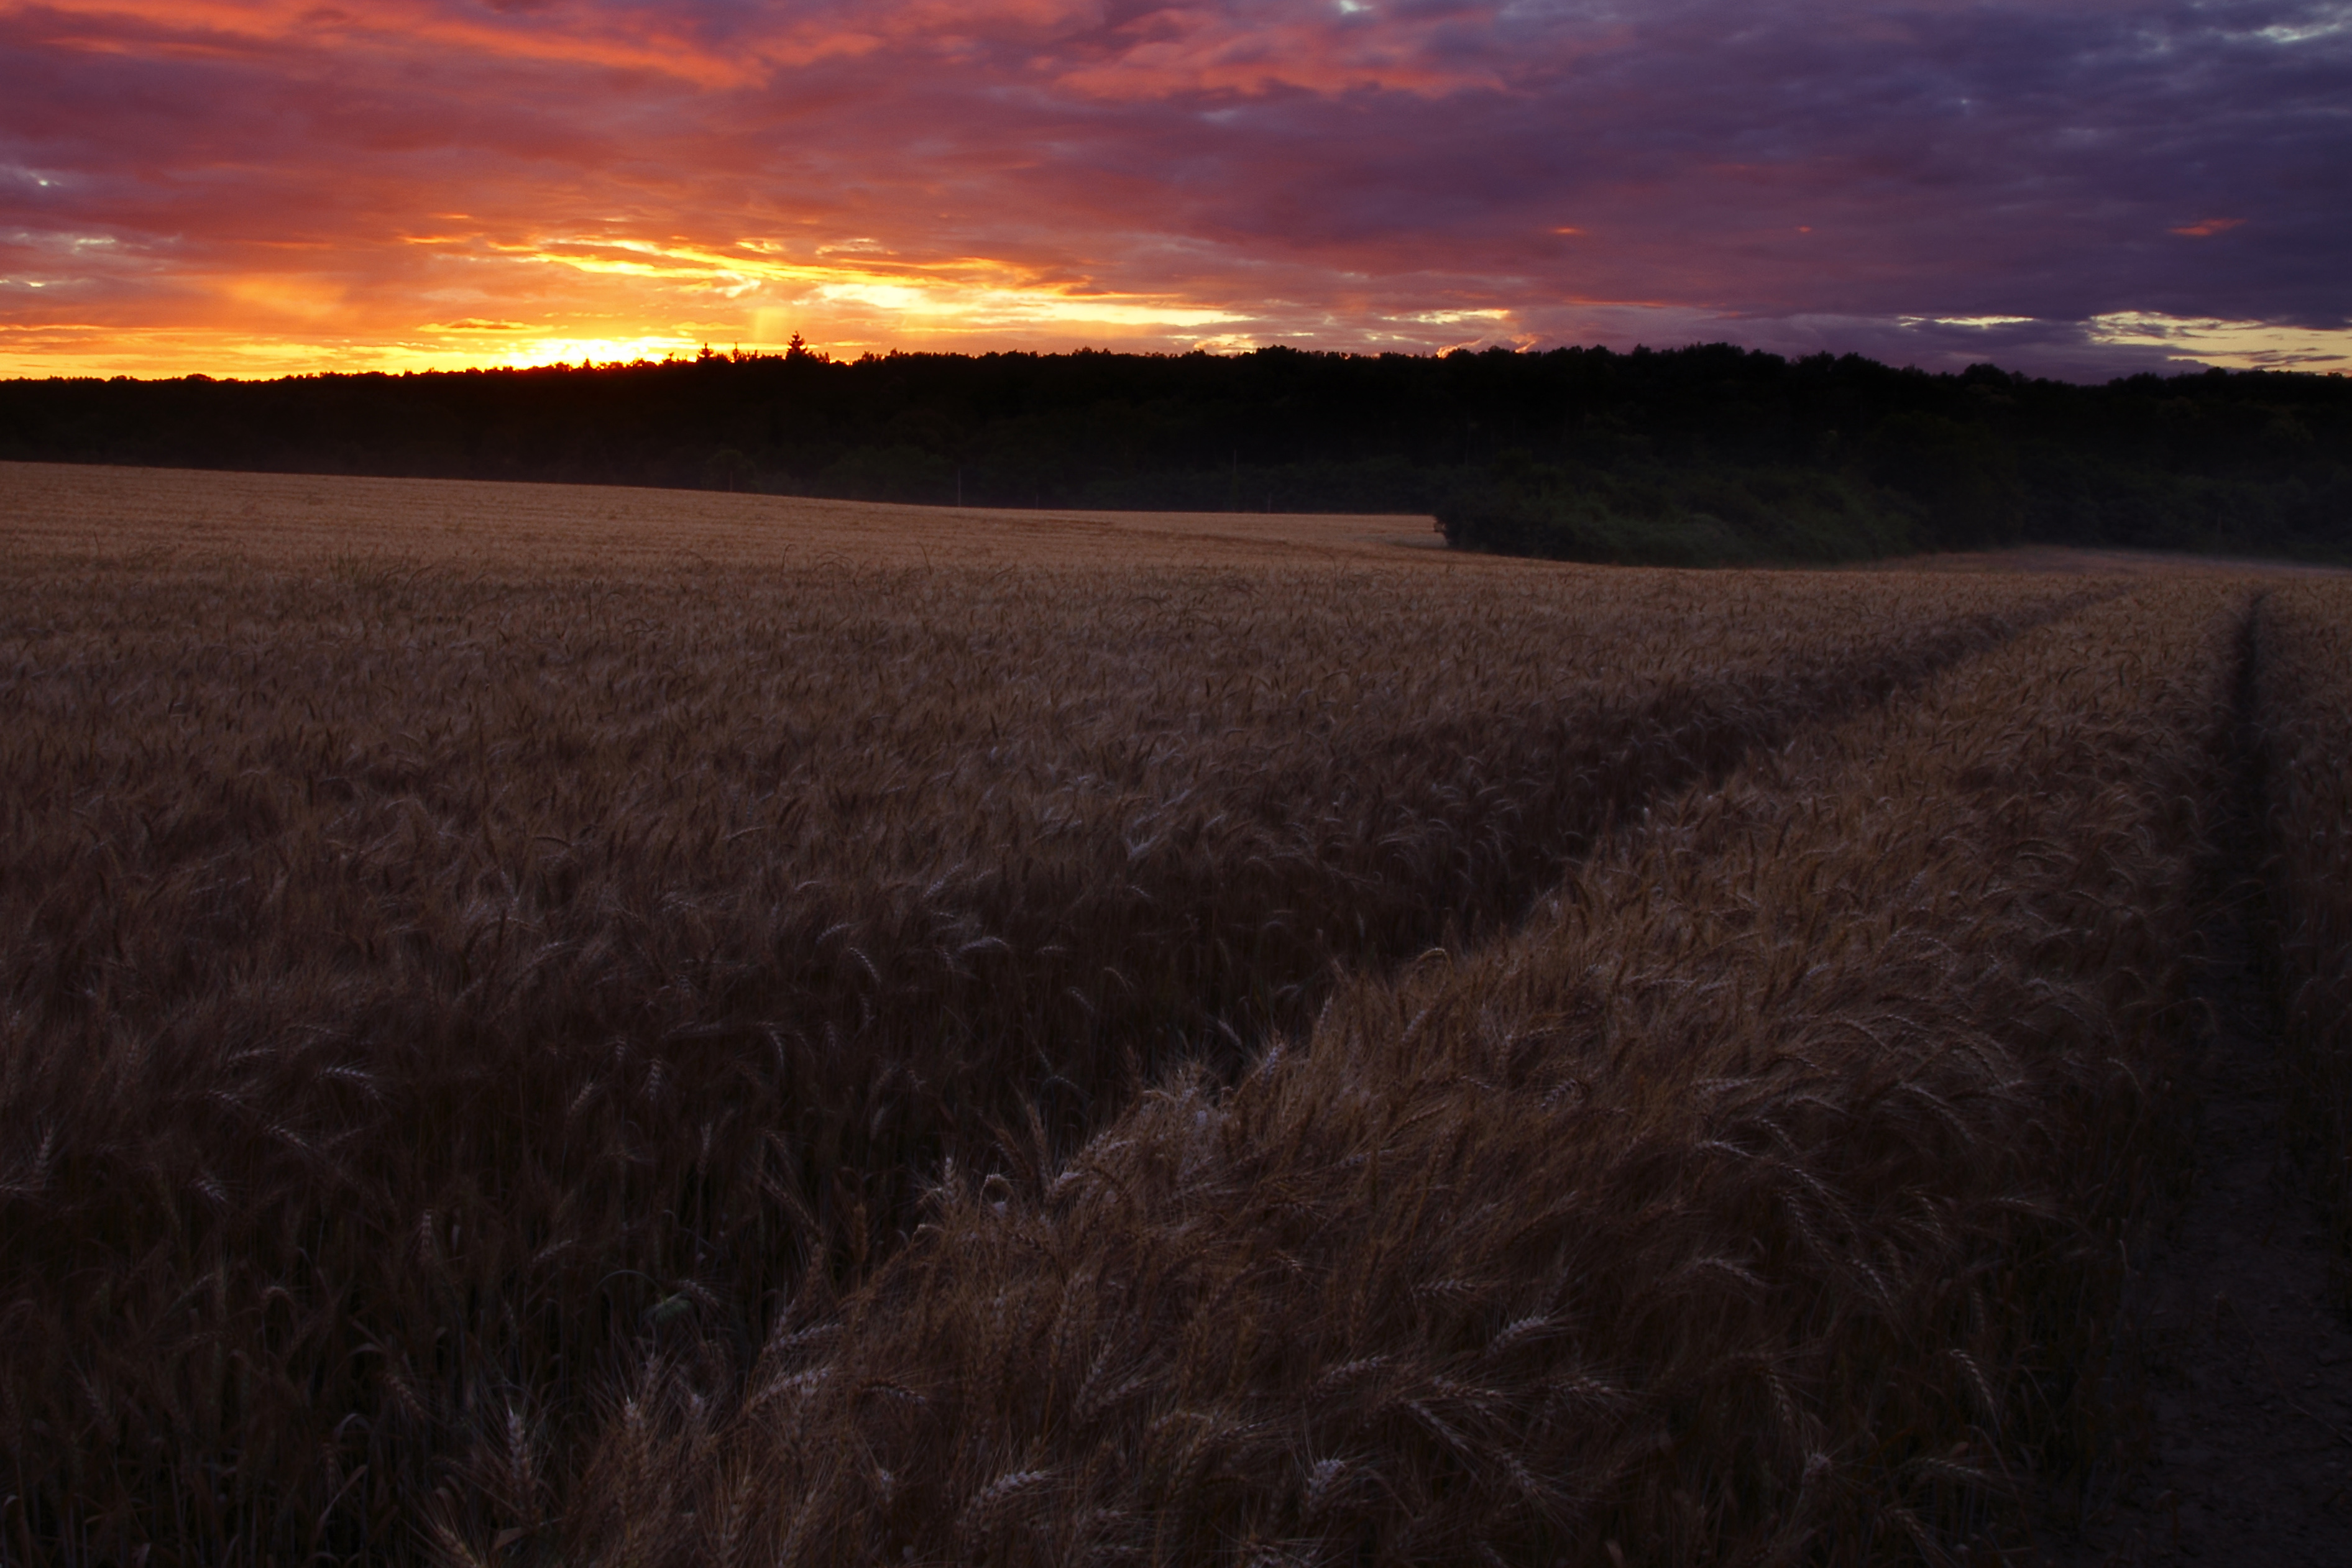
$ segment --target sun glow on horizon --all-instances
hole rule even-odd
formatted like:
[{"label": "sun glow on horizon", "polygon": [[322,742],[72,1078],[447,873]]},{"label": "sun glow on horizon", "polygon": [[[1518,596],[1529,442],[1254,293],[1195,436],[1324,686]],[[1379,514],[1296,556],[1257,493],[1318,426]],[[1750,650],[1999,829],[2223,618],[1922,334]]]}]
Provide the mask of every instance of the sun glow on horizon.
[{"label": "sun glow on horizon", "polygon": [[2263,321],[2180,318],[2156,312],[2121,312],[2096,318],[2091,324],[2094,340],[2104,343],[2162,347],[2199,363],[2236,370],[2337,371],[2352,369],[2352,329],[2306,328]]},{"label": "sun glow on horizon", "polygon": [[[0,323],[0,375],[276,376],[336,371],[420,371],[654,360],[694,354],[706,346],[781,350],[796,332],[845,357],[895,349],[1112,345],[1192,346],[1244,319],[1232,308],[1172,296],[1117,291],[980,255],[913,259],[887,254],[872,241],[795,255],[780,242],[750,238],[721,246],[580,233],[507,242],[475,235],[406,235],[401,244],[425,265],[399,292],[328,272],[269,271],[188,279],[184,287],[211,295],[218,322],[147,330],[94,320]],[[103,276],[62,274],[27,283],[68,298]]]},{"label": "sun glow on horizon", "polygon": [[[803,336],[830,350],[1313,348],[1367,351],[1725,340],[1782,352],[1847,351],[1958,369],[1971,354],[2076,380],[2199,362],[2325,367],[2345,363],[2347,180],[2335,110],[2352,78],[2352,37],[2334,23],[2248,32],[2187,17],[2157,27],[2088,4],[1971,11],[1962,24],[1931,0],[1696,0],[1669,12],[1451,0],[1173,0],[1138,10],[1078,0],[814,0],[749,7],[721,0],[388,0],[366,9],[297,0],[0,0],[0,375],[256,375],[646,359]],[[2193,123],[2210,131],[2188,172],[2147,128]],[[1923,76],[1919,10],[1956,52]]]}]

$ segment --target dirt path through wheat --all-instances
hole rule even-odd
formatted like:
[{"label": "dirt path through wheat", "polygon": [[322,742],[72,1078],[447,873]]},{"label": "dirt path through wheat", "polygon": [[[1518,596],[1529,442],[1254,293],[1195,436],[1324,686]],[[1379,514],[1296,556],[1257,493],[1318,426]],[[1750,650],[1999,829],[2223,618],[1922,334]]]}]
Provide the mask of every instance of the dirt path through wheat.
[{"label": "dirt path through wheat", "polygon": [[[2228,880],[2206,931],[2209,964],[2200,989],[2210,1019],[2189,1087],[2196,1107],[2193,1185],[2180,1211],[2136,1272],[2125,1326],[2126,1385],[2137,1383],[2147,1448],[2139,1464],[2092,1489],[2080,1538],[2055,1542],[2051,1561],[2073,1566],[2206,1562],[2249,1568],[2352,1565],[2352,1323],[2329,1302],[2330,1253],[2315,1207],[2281,1138],[2284,1100],[2276,1008],[2256,961],[2263,937],[2258,821],[2263,781],[2248,763],[2221,852]],[[2239,755],[2252,758],[2250,670],[2241,680]]]}]

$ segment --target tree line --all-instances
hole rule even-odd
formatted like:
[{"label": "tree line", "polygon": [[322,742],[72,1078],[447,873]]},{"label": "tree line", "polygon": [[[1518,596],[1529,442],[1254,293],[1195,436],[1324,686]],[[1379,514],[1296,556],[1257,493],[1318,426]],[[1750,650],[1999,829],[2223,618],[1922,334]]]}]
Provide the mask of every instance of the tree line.
[{"label": "tree line", "polygon": [[2082,385],[2014,375],[1988,365],[1936,374],[1828,353],[1795,360],[1722,344],[1664,350],[1588,348],[1367,356],[1270,348],[1245,354],[888,354],[838,361],[795,341],[787,351],[509,370],[311,375],[271,381],[30,379],[0,382],[0,458],[247,470],[624,484],[980,507],[1377,512],[1433,514],[1456,547],[1588,559],[1677,563],[1859,559],[1904,551],[2044,542],[2352,559],[2352,383],[2336,375],[2214,370]]}]

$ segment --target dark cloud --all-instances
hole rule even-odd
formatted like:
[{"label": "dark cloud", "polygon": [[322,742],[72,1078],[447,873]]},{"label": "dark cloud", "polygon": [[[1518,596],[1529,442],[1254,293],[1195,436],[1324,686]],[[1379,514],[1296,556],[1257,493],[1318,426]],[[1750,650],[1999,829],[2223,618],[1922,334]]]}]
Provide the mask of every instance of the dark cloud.
[{"label": "dark cloud", "polygon": [[1636,5],[1383,0],[1153,5],[1139,0],[866,0],[781,5],[408,0],[359,12],[110,3],[0,9],[0,310],[19,345],[247,340],[464,359],[483,353],[483,321],[553,340],[632,340],[805,322],[821,341],[1031,343],[1289,340],[1333,347],[1713,338],[1945,365],[1981,358],[2081,377],[2197,357],[2327,363],[2352,318],[2352,4],[1876,3],[1675,0]]}]

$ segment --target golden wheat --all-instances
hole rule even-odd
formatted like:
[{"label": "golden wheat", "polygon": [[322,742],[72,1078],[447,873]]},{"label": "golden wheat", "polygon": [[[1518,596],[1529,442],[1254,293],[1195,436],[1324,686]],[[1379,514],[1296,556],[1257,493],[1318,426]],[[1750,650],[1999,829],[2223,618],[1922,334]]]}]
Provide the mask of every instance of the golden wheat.
[{"label": "golden wheat", "polygon": [[[758,1354],[653,1343],[562,1515],[529,1538],[566,1561],[1264,1562],[1865,1561],[1941,1552],[2000,1518],[2017,1470],[2064,1471],[2120,1271],[2116,1238],[2151,1179],[2208,813],[2220,790],[2243,590],[2196,581],[2144,587],[1940,675],[1918,700],[1811,732],[1674,800],[1566,882],[1523,934],[1345,988],[1309,1035],[1274,1049],[1230,1089],[1179,1074],[1064,1162],[1037,1155],[998,1176],[950,1171],[923,1233],[836,1313],[783,1302]],[[478,1490],[453,1511],[453,1534],[502,1520]]]},{"label": "golden wheat", "polygon": [[0,512],[10,553],[152,563],[224,556],[280,566],[343,563],[364,570],[436,566],[473,571],[508,568],[533,574],[672,572],[684,561],[716,570],[802,566],[919,567],[1378,564],[1444,572],[1509,575],[1513,565],[1448,553],[1428,519],[1389,516],[971,510],[810,498],[604,486],[142,469],[0,462]]},{"label": "golden wheat", "polygon": [[[1502,932],[1615,821],[2106,593],[2100,582],[1433,569],[1420,556],[1318,566],[1262,539],[1222,568],[1139,565],[1127,544],[1086,568],[792,565],[750,513],[699,561],[550,532],[551,497],[507,534],[478,509],[440,546],[415,490],[369,491],[366,549],[341,549],[331,515],[296,528],[283,496],[240,522],[236,497],[325,481],[139,476],[123,526],[47,504],[9,517],[16,596],[0,624],[0,947],[8,964],[0,1031],[1,1436],[23,1555],[196,1561],[442,1550],[511,1562],[562,1527],[601,1552],[651,1552],[691,1505],[719,1548],[771,1552],[815,1536],[770,1533],[774,1466],[669,1396],[624,1410],[583,1480],[578,1441],[620,1363],[652,1355],[769,1369],[740,1400],[779,1420],[821,1389],[788,1369],[902,1244],[926,1186],[971,1183],[981,1205],[1032,1189],[1158,1073],[1230,1073],[1270,1031],[1303,1028],[1339,980]],[[978,1551],[1058,1506],[1067,1478],[1008,1448],[950,1500],[940,1551]],[[1196,1479],[1230,1436],[1215,1412],[1160,1411],[1177,1479]],[[1121,1419],[1151,1385],[1108,1362],[1084,1406]],[[877,1372],[866,1396],[917,1413],[930,1396]],[[189,507],[208,517],[196,547],[157,552]],[[1344,1516],[1356,1483],[1331,1470],[1316,1496]]]}]

